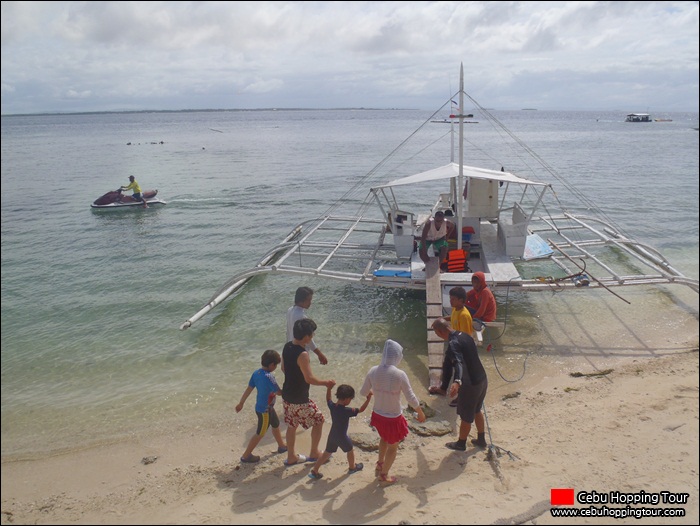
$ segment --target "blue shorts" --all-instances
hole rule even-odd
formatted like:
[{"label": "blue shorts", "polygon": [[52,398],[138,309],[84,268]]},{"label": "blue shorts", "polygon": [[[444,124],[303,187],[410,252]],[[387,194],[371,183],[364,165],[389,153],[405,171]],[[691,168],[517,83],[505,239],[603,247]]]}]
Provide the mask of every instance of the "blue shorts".
[{"label": "blue shorts", "polygon": [[144,201],[144,200],[141,193],[135,193],[131,196],[137,201]]}]

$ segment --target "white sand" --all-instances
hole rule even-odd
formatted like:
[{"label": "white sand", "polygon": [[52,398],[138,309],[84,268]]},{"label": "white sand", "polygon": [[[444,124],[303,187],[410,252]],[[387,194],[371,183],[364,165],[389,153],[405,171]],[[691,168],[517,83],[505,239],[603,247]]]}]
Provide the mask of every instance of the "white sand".
[{"label": "white sand", "polygon": [[[505,454],[490,462],[485,451],[470,448],[465,452],[452,452],[443,445],[456,436],[420,437],[412,433],[401,447],[393,472],[400,479],[396,486],[382,487],[375,479],[373,469],[377,454],[356,449],[357,460],[365,464],[365,470],[348,476],[346,456],[339,451],[323,469],[324,479],[315,482],[307,478],[310,464],[286,468],[269,432],[255,451],[264,458],[256,465],[238,462],[251,431],[239,431],[230,423],[214,430],[196,429],[186,434],[143,439],[48,458],[2,463],[2,524],[311,524],[492,524],[698,524],[698,353],[696,348],[665,357],[619,361],[608,376],[574,378],[564,373],[529,386],[513,385],[522,394],[504,400],[500,391],[486,408],[494,444],[515,454],[516,460]],[[687,504],[635,506],[651,508],[676,507],[685,510],[685,517],[628,519],[594,518],[553,518],[550,513],[550,488],[574,488],[576,492],[689,493]],[[450,421],[458,421],[444,399],[417,393]],[[351,432],[369,432],[363,418],[351,420]],[[308,451],[310,432],[302,432],[297,439],[302,453]],[[152,465],[140,462],[146,456],[158,456]]]}]

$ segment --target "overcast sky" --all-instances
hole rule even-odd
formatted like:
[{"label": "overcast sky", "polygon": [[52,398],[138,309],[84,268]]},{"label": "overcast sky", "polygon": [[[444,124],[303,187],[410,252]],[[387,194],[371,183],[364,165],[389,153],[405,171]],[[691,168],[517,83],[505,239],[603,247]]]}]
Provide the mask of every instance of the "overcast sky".
[{"label": "overcast sky", "polygon": [[699,18],[697,1],[643,2],[501,2],[493,1],[421,2],[12,2],[2,1],[2,114],[56,112],[142,110],[365,107],[437,109],[458,87],[459,64],[465,64],[465,90],[484,106],[499,109],[619,110],[626,112],[698,111]]}]

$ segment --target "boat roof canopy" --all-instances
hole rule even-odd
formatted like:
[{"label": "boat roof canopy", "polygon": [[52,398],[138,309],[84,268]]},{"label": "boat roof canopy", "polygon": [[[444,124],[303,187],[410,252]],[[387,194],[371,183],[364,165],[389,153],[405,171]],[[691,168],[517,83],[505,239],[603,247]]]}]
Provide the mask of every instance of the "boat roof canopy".
[{"label": "boat roof canopy", "polygon": [[[455,163],[449,163],[449,164],[423,172],[394,180],[374,188],[376,189],[392,187],[455,178],[459,177],[459,164]],[[518,176],[512,173],[487,169],[464,165],[463,168],[463,176],[466,178],[493,180],[501,182],[535,186],[549,186],[545,183],[532,181]]]}]

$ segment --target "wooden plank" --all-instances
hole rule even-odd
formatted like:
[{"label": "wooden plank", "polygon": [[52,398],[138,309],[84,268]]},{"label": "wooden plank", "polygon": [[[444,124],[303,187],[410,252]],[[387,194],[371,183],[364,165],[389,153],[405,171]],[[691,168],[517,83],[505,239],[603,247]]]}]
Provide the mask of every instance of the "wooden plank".
[{"label": "wooden plank", "polygon": [[437,257],[432,257],[426,266],[426,325],[428,350],[429,386],[439,386],[441,379],[445,342],[435,334],[431,327],[434,320],[443,315],[442,300],[442,294],[440,280],[440,275]]},{"label": "wooden plank", "polygon": [[432,386],[440,386],[441,382],[442,370],[441,368],[434,368],[429,370],[429,385]]},{"label": "wooden plank", "polygon": [[429,361],[429,365],[428,363],[429,368],[442,369],[443,357],[441,356],[433,355]]},{"label": "wooden plank", "polygon": [[430,338],[430,332],[434,332],[432,330],[432,323],[440,317],[427,317],[426,322],[426,330],[430,331],[429,332],[428,335]]},{"label": "wooden plank", "polygon": [[427,316],[435,318],[443,316],[443,308],[441,303],[433,304],[426,304],[426,312]]},{"label": "wooden plank", "polygon": [[440,274],[438,264],[438,257],[434,257],[429,259],[428,263],[426,265],[426,303],[434,305],[442,303],[440,280]]},{"label": "wooden plank", "polygon": [[434,355],[434,358],[430,364],[429,362],[429,370],[435,369],[442,370],[442,365],[443,359],[439,357],[436,355]]},{"label": "wooden plank", "polygon": [[[443,357],[445,344],[444,340],[439,340],[441,341],[431,342],[428,343],[428,353],[429,357],[432,355],[438,355],[441,357]],[[441,360],[440,364],[443,361]]]},{"label": "wooden plank", "polygon": [[444,355],[444,341],[442,340],[439,342],[433,342],[428,344],[428,368],[441,368],[442,366]]}]

